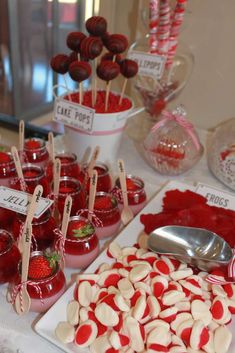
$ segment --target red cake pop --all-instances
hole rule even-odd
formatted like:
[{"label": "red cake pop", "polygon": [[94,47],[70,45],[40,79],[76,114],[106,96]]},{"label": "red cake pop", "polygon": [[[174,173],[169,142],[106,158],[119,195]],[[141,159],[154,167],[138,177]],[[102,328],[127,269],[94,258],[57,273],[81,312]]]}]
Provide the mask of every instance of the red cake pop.
[{"label": "red cake pop", "polygon": [[110,36],[111,35],[107,32],[106,32],[102,35],[101,39],[103,43],[104,46],[107,47],[107,43]]},{"label": "red cake pop", "polygon": [[99,56],[103,48],[103,45],[101,40],[97,37],[88,37],[84,39],[81,44],[80,51],[81,55],[85,57],[86,58],[93,60],[95,58]]},{"label": "red cake pop", "polygon": [[98,65],[97,70],[97,76],[101,79],[107,82],[112,80],[117,77],[120,72],[120,68],[118,64],[115,62],[110,61],[106,60],[106,61],[104,60]]},{"label": "red cake pop", "polygon": [[128,59],[124,59],[120,64],[120,70],[122,75],[126,78],[131,78],[135,76],[137,74],[138,70],[138,64],[133,60]]},{"label": "red cake pop", "polygon": [[69,73],[71,78],[75,81],[80,83],[81,82],[87,79],[91,74],[91,67],[89,63],[82,61],[73,61],[69,66]]},{"label": "red cake pop", "polygon": [[107,40],[106,46],[109,51],[115,54],[119,54],[123,52],[127,49],[128,45],[128,42],[127,37],[121,34],[111,34]]},{"label": "red cake pop", "polygon": [[68,72],[69,62],[70,64],[69,58],[67,55],[63,54],[59,54],[53,57],[52,58],[50,63],[51,67],[56,73],[63,74],[63,75]]},{"label": "red cake pop", "polygon": [[86,37],[86,35],[81,32],[72,32],[68,34],[66,43],[67,43],[68,48],[78,53],[80,52],[80,47],[81,43]]},{"label": "red cake pop", "polygon": [[101,61],[107,60],[110,61],[114,61],[114,57],[115,58],[115,62],[120,65],[122,60],[122,58],[120,54],[118,54],[116,55],[110,52],[106,52],[101,58]]},{"label": "red cake pop", "polygon": [[101,36],[106,32],[107,26],[107,22],[104,17],[98,16],[93,16],[87,20],[85,24],[86,26],[87,31],[92,35],[97,36]]}]

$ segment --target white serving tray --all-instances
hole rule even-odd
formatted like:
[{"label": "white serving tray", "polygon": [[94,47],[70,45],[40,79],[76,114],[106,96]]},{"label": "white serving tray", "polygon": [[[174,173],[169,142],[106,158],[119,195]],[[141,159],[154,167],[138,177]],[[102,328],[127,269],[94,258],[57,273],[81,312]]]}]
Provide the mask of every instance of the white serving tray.
[{"label": "white serving tray", "polygon": [[[75,285],[74,283],[64,294],[35,325],[35,329],[37,333],[66,352],[69,353],[88,353],[90,352],[88,348],[80,349],[71,343],[66,345],[60,342],[56,337],[54,332],[59,321],[66,321],[66,308],[68,303],[73,297],[73,292]],[[143,225],[139,222],[139,214],[156,213],[161,211],[162,200],[164,195],[167,190],[177,189],[183,191],[187,189],[194,191],[196,186],[173,181],[171,181],[163,187],[138,215],[134,219],[134,220],[127,225],[115,239],[115,240],[121,247],[134,245],[139,235],[143,229]],[[93,273],[102,262],[110,263],[113,261],[106,254],[106,250],[104,250],[86,270],[87,273]],[[232,343],[228,352],[226,353],[235,353],[235,320],[233,320],[229,327],[233,335]]]}]

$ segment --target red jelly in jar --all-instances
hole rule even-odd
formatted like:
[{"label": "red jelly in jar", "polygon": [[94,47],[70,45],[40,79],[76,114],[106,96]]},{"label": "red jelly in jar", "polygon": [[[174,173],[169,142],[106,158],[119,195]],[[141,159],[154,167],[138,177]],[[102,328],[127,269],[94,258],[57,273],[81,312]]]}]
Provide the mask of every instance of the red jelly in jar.
[{"label": "red jelly in jar", "polygon": [[[60,176],[63,177],[65,176],[73,178],[78,179],[80,171],[79,165],[77,160],[77,156],[73,153],[68,153],[64,152],[66,153],[57,154],[54,158],[59,158],[61,162],[61,171]],[[46,171],[46,174],[49,181],[52,181],[53,177],[53,163],[50,161],[48,164]]]},{"label": "red jelly in jar", "polygon": [[74,216],[78,210],[85,208],[86,203],[85,200],[85,194],[82,187],[80,182],[77,180],[73,178],[65,177],[61,177],[60,180],[58,199],[58,209],[61,215],[63,214],[65,199],[69,194],[72,198],[72,202],[71,216]]},{"label": "red jelly in jar", "polygon": [[[37,312],[44,312],[48,310],[60,297],[64,293],[66,285],[66,280],[58,262],[58,257],[54,254],[45,254],[39,251],[33,251],[31,255],[29,264],[28,279],[31,283],[27,284],[27,290],[29,295],[31,299],[30,311]],[[18,284],[20,281],[20,276],[19,274],[16,283]]]},{"label": "red jelly in jar", "polygon": [[109,193],[103,192],[97,192],[94,205],[94,211],[95,215],[99,218],[102,223],[102,226],[96,227],[96,233],[98,238],[100,239],[116,235],[121,223],[120,212],[117,199],[113,195]]},{"label": "red jelly in jar", "polygon": [[[132,209],[134,215],[136,215],[146,204],[146,194],[144,188],[144,181],[139,178],[135,176],[131,175],[127,175],[126,178],[128,202],[129,207]],[[118,191],[118,195],[121,195],[121,191],[120,182],[118,178],[115,183],[115,187]],[[118,197],[119,206],[122,211],[123,205],[122,197]]]},{"label": "red jelly in jar", "polygon": [[0,284],[11,282],[14,278],[17,273],[18,267],[21,257],[20,253],[17,247],[14,243],[14,240],[11,234],[5,230],[1,229],[0,230]]},{"label": "red jelly in jar", "polygon": [[[26,191],[31,194],[33,194],[34,190],[37,185],[42,185],[43,189],[43,197],[47,197],[50,193],[51,192],[51,188],[48,181],[46,177],[43,169],[39,166],[31,164],[26,164],[22,166],[22,169],[25,182],[27,186],[27,190]],[[19,190],[21,189],[19,180],[18,182],[17,180],[15,187],[15,188]]]},{"label": "red jelly in jar", "polygon": [[31,139],[26,139],[24,144],[23,159],[25,163],[32,163],[38,165],[43,168],[47,165],[49,158],[49,154],[47,150],[45,141],[41,139],[37,138],[29,138]]},{"label": "red jelly in jar", "polygon": [[[97,172],[98,176],[97,181],[97,191],[101,191],[108,192],[111,190],[112,186],[112,182],[108,166],[102,163],[97,163],[94,168]],[[79,179],[83,185],[84,181],[87,171],[87,164],[83,166],[79,176]],[[90,178],[87,178],[86,189],[89,192]]]},{"label": "red jelly in jar", "polygon": [[65,244],[65,263],[66,267],[73,268],[79,268],[84,269],[98,256],[99,252],[99,243],[98,239],[96,235],[95,229],[91,222],[87,219],[79,216],[75,216],[70,218],[66,237]]},{"label": "red jelly in jar", "polygon": [[[54,229],[56,228],[56,224],[55,220],[51,215],[50,211],[46,211],[39,219],[34,218],[32,224],[32,246],[34,250],[44,250],[48,248],[53,246],[55,240],[55,236]],[[16,241],[22,232],[22,231],[26,217],[20,214],[17,214],[13,223],[13,235]]]},{"label": "red jelly in jar", "polygon": [[0,152],[0,185],[2,185],[7,187],[11,187],[11,183],[14,177],[16,177],[16,171],[14,162],[12,157],[10,153]]}]

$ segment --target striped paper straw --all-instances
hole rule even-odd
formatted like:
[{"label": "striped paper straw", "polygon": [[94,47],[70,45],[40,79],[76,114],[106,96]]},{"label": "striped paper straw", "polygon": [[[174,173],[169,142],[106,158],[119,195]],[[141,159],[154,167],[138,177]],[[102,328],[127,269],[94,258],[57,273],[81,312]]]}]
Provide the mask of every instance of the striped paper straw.
[{"label": "striped paper straw", "polygon": [[149,42],[150,52],[152,53],[156,53],[157,51],[157,32],[159,17],[159,0],[150,0],[149,3]]}]

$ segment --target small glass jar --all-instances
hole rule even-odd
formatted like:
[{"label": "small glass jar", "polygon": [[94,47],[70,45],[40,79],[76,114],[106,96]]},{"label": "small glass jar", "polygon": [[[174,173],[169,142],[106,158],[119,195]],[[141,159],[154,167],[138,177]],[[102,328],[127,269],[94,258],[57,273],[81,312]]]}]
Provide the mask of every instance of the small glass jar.
[{"label": "small glass jar", "polygon": [[[22,166],[22,169],[25,182],[27,186],[27,191],[28,193],[33,194],[34,190],[37,185],[42,185],[43,189],[43,197],[47,197],[50,193],[51,192],[51,188],[43,170],[40,166],[32,164],[26,164]],[[12,186],[16,189],[20,190],[20,182],[18,181]]]},{"label": "small glass jar", "polygon": [[[77,156],[73,153],[69,153],[65,152],[56,155],[55,158],[59,158],[61,162],[61,171],[60,176],[62,177],[66,176],[71,178],[78,179],[80,171],[79,165],[77,160]],[[53,178],[53,165],[52,161],[49,161],[49,162],[46,169],[46,174],[49,181],[51,182]]]},{"label": "small glass jar", "polygon": [[11,234],[5,230],[1,229],[0,230],[0,284],[11,282],[14,278],[17,273],[18,265],[20,261],[21,257],[20,253],[17,247],[14,243],[14,240]]},{"label": "small glass jar", "polygon": [[0,207],[0,224],[1,228],[6,230],[10,232],[12,231],[12,224],[16,213],[13,211]]},{"label": "small glass jar", "polygon": [[10,153],[2,152],[0,152],[0,185],[8,187],[11,187],[11,183],[14,177],[15,178],[16,176],[16,171],[14,162],[12,157]]},{"label": "small glass jar", "polygon": [[118,201],[112,194],[104,192],[97,192],[94,205],[94,213],[102,223],[102,226],[96,226],[96,233],[98,238],[101,239],[109,237],[116,235],[119,229],[121,222],[120,211],[118,205]]},{"label": "small glass jar", "polygon": [[[112,182],[108,167],[106,164],[97,162],[94,168],[97,172],[98,176],[97,181],[97,192],[102,191],[106,192],[110,192],[112,187]],[[82,166],[82,169],[79,175],[79,179],[83,185],[87,170],[87,164],[86,164]],[[87,178],[87,182],[85,186],[87,193],[89,190],[90,182],[90,178]]]},{"label": "small glass jar", "polygon": [[[64,247],[65,249],[65,263],[66,267],[84,269],[98,256],[99,252],[99,242],[96,234],[95,229],[91,222],[87,219],[79,216],[75,216],[70,218],[68,226],[67,234]],[[78,235],[80,236],[75,236],[76,231]]]},{"label": "small glass jar", "polygon": [[[51,215],[50,211],[46,211],[39,219],[34,218],[32,222],[32,235],[33,233],[32,248],[35,250],[44,250],[50,247],[53,247],[55,240],[55,235],[54,230],[56,227],[56,221]],[[23,228],[26,216],[21,214],[17,214],[13,223],[13,235],[16,241],[17,240]]]},{"label": "small glass jar", "polygon": [[[140,211],[146,204],[146,194],[144,188],[144,184],[143,180],[135,176],[131,175],[127,175],[126,178],[128,202],[129,207],[132,209],[134,215],[135,215],[140,212]],[[118,195],[121,195],[121,188],[119,178],[118,178],[115,183],[115,187]],[[123,208],[123,202],[122,197],[118,197],[118,201],[120,209],[121,211]]]},{"label": "small glass jar", "polygon": [[49,159],[49,155],[48,150],[47,150],[45,141],[39,138],[30,138],[25,140],[24,147],[23,159],[25,163],[31,163],[36,164],[43,168],[47,165]]},{"label": "small glass jar", "polygon": [[[65,276],[58,263],[53,273],[48,277],[40,279],[31,279],[29,276],[28,280],[34,282],[27,284],[27,290],[29,295],[31,299],[30,311],[34,312],[38,312],[40,313],[45,312],[59,299],[64,292],[66,287],[66,281]],[[33,251],[31,255],[30,259],[37,256],[41,256],[44,254],[40,251]],[[20,274],[16,280],[16,284],[20,282]]]},{"label": "small glass jar", "polygon": [[63,177],[59,179],[61,180],[60,181],[58,199],[58,209],[61,215],[63,214],[65,199],[69,194],[72,198],[72,202],[71,216],[75,216],[77,211],[84,208],[86,203],[85,200],[85,194],[82,187],[80,182],[77,180],[73,178],[67,177]]}]

